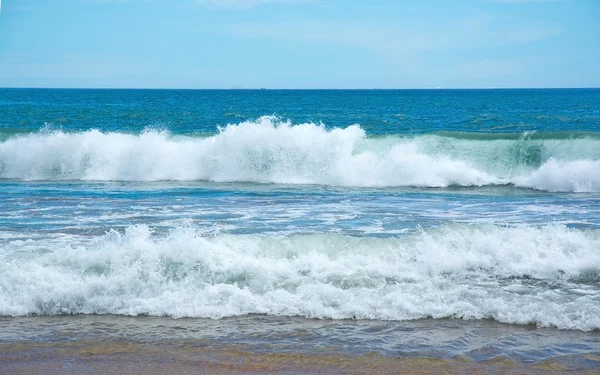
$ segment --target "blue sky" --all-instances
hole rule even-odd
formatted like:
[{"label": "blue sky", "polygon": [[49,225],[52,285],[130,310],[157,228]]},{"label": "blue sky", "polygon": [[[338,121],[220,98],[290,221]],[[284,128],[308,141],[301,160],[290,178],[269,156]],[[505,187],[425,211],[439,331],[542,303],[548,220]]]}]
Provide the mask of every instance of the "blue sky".
[{"label": "blue sky", "polygon": [[539,87],[600,87],[600,1],[594,0],[197,0],[0,0],[0,87],[260,88],[438,88]]}]

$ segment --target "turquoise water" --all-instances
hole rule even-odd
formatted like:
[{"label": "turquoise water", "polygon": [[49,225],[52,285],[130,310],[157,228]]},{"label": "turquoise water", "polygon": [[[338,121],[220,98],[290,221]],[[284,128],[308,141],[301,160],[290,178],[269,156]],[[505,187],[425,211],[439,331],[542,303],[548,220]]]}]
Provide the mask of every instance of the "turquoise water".
[{"label": "turquoise water", "polygon": [[[138,315],[219,319],[252,316],[363,320],[395,327],[409,321],[428,322],[441,330],[458,322],[494,321],[512,326],[549,327],[545,334],[567,330],[587,344],[561,346],[563,354],[600,352],[596,330],[600,329],[600,90],[248,91],[109,90],[37,90],[1,89],[0,100],[0,315],[17,317],[73,314]],[[556,339],[549,339],[545,358],[556,355]],[[318,336],[328,342],[344,332]],[[360,329],[347,334],[361,337]]]}]

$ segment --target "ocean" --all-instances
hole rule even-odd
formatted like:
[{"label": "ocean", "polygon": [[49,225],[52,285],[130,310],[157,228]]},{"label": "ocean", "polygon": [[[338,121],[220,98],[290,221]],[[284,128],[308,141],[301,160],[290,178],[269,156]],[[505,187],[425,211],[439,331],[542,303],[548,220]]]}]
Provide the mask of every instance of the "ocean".
[{"label": "ocean", "polygon": [[0,362],[15,372],[24,353],[52,356],[56,347],[122,342],[165,350],[176,347],[236,349],[254,358],[276,354],[378,358],[383,363],[395,358],[430,358],[478,365],[501,359],[522,366],[551,364],[546,370],[600,371],[600,89],[446,90],[110,90],[0,89]]}]

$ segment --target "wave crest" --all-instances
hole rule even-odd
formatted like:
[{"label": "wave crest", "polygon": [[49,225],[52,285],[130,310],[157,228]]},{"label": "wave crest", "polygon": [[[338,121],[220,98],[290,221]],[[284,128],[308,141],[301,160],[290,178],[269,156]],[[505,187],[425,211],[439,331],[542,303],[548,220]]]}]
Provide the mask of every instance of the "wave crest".
[{"label": "wave crest", "polygon": [[585,231],[554,225],[538,228],[525,226],[515,227],[453,225],[393,238],[354,237],[339,235],[274,236],[270,235],[219,235],[206,238],[190,227],[178,227],[167,235],[156,235],[145,225],[129,227],[125,232],[110,231],[103,237],[91,238],[63,235],[50,239],[6,242],[0,254],[0,315],[52,314],[140,314],[218,318],[257,313],[262,314],[340,319],[354,318],[404,320],[409,319],[455,317],[470,319],[492,318],[507,323],[536,323],[542,326],[587,330],[600,328],[600,304],[597,283],[600,266],[600,235],[598,231]]},{"label": "wave crest", "polygon": [[476,186],[505,184],[550,191],[600,192],[600,138],[553,139],[476,139],[430,135],[369,138],[359,125],[327,130],[324,126],[310,123],[294,125],[268,116],[255,121],[226,126],[216,135],[207,137],[173,136],[165,131],[146,131],[141,134],[103,133],[97,130],[75,133],[48,131],[12,137],[0,143],[0,177],[27,180],[83,180],[154,181],[163,180],[305,184],[377,187],[394,186],[442,187],[453,186]]}]

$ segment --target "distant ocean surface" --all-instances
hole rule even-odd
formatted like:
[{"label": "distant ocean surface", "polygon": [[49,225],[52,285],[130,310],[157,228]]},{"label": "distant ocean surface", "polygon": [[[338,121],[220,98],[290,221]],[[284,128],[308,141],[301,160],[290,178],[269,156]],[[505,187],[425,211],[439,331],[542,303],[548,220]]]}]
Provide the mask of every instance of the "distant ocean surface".
[{"label": "distant ocean surface", "polygon": [[[360,321],[379,332],[405,324],[420,338],[419,325],[481,328],[482,322],[504,327],[537,327],[549,337],[545,354],[522,354],[528,360],[571,354],[600,352],[600,148],[600,90],[352,90],[348,91],[244,90],[82,90],[0,89],[0,312],[5,326],[18,333],[21,322],[57,315],[151,316],[181,318],[235,318],[238,325],[259,326],[266,320],[314,325],[313,317],[346,325],[347,330],[319,334],[314,345],[325,345],[336,337],[396,353],[413,348],[407,341],[403,349],[364,338],[372,334],[345,320]],[[461,338],[447,352],[463,354],[479,345],[472,336],[467,346]],[[0,342],[14,340],[15,336],[0,335]],[[506,354],[511,344],[493,351]],[[185,324],[210,324],[200,319]],[[571,337],[565,345],[558,337]]]}]

